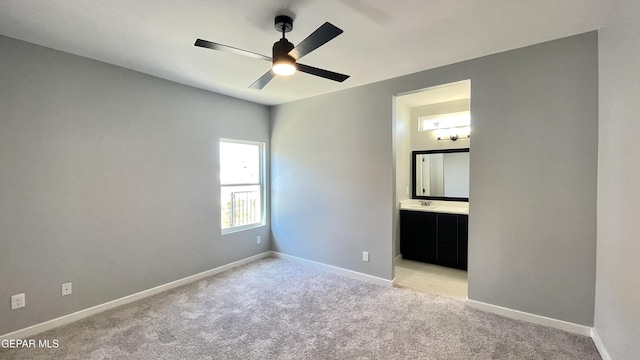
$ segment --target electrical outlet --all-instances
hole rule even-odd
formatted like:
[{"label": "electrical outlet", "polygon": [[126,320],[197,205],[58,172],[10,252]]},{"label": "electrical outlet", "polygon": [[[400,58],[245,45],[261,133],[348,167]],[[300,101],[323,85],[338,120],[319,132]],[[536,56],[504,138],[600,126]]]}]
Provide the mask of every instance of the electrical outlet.
[{"label": "electrical outlet", "polygon": [[62,284],[62,296],[64,296],[72,294],[72,283],[70,282],[68,283]]},{"label": "electrical outlet", "polygon": [[257,236],[257,244],[261,244],[261,236]]},{"label": "electrical outlet", "polygon": [[409,192],[409,187],[406,187],[406,193],[408,196]]},{"label": "electrical outlet", "polygon": [[26,306],[25,297],[25,293],[15,295],[11,296],[11,309],[13,310],[24,307]]},{"label": "electrical outlet", "polygon": [[368,262],[369,260],[369,253],[367,251],[363,251],[362,257],[363,261]]}]

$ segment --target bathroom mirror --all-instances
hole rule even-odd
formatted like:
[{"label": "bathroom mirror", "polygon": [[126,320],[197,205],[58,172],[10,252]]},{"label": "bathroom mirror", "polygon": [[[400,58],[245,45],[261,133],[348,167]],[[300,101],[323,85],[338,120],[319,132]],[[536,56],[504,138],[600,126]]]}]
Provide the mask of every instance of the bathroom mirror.
[{"label": "bathroom mirror", "polygon": [[444,200],[459,201],[468,201],[469,193],[469,148],[463,148],[459,149],[449,149],[412,151],[412,171],[413,187],[412,198],[417,199]]}]

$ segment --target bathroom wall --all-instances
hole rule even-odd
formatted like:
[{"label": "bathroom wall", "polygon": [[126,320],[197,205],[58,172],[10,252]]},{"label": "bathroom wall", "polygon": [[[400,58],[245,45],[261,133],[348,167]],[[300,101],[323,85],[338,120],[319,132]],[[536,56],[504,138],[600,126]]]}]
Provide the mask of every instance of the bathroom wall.
[{"label": "bathroom wall", "polygon": [[418,118],[424,116],[438,115],[443,114],[466,111],[470,111],[471,99],[462,99],[460,100],[450,101],[414,107],[411,108],[411,146],[412,150],[429,150],[455,148],[466,148],[470,147],[470,138],[461,138],[455,141],[447,140],[437,140],[433,130],[429,131],[419,132]]}]

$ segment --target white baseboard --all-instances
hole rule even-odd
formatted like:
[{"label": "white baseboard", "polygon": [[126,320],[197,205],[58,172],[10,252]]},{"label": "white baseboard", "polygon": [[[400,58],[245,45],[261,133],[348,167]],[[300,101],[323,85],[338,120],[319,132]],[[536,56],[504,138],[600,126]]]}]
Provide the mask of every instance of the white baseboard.
[{"label": "white baseboard", "polygon": [[321,263],[297,257],[277,252],[272,252],[275,257],[277,257],[311,265],[317,268],[325,270],[342,275],[376,284],[388,287],[393,287],[393,281],[350,270]]},{"label": "white baseboard", "polygon": [[394,264],[400,260],[402,259],[402,254],[397,255],[394,259]]},{"label": "white baseboard", "polygon": [[[273,256],[311,265],[318,268],[346,276],[376,284],[389,287],[393,287],[393,280],[389,280],[293,256],[273,251],[268,251],[250,257],[168,283],[99,305],[6,334],[0,336],[0,341],[7,339],[23,339],[54,328],[71,323],[107,310],[133,302],[177,287],[185,285],[228,270],[233,268],[247,264],[266,257]],[[475,308],[511,318],[551,327],[577,334],[591,337],[603,360],[612,360],[597,333],[593,328],[533,314],[467,299],[465,304]],[[395,260],[402,258],[400,254]]]},{"label": "white baseboard", "polygon": [[591,337],[599,353],[602,358],[602,360],[611,360],[611,358],[605,348],[604,345],[601,340],[595,329],[591,329]]},{"label": "white baseboard", "polygon": [[0,336],[0,341],[7,339],[23,339],[54,328],[71,323],[107,310],[133,302],[171,289],[191,283],[236,267],[241,266],[272,255],[272,251],[267,251],[247,258],[196,274],[162,285],[130,295],[73,313]]},{"label": "white baseboard", "polygon": [[592,328],[590,327],[564,321],[542,316],[494,305],[468,299],[466,301],[466,305],[475,308],[503,316],[536,324],[550,327],[577,334],[590,337],[592,333]]}]

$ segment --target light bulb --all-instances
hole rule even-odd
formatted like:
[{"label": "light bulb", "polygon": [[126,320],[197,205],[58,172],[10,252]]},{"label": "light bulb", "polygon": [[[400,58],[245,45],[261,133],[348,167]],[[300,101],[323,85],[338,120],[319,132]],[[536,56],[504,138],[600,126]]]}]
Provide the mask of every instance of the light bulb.
[{"label": "light bulb", "polygon": [[272,67],[272,70],[275,74],[283,76],[288,76],[292,75],[296,72],[296,68],[294,64],[287,62],[283,61],[283,62],[274,63]]}]

